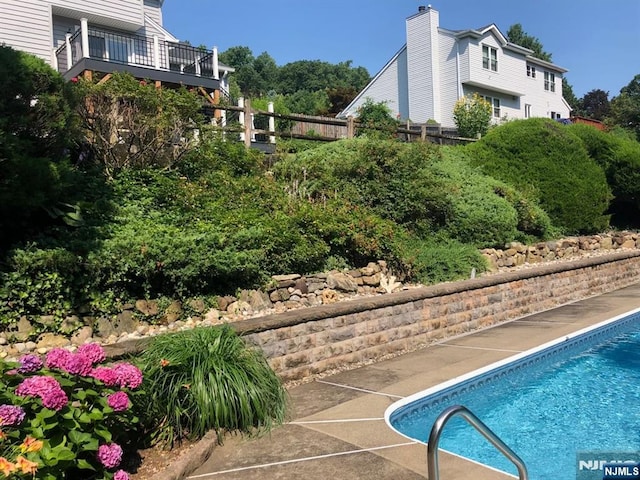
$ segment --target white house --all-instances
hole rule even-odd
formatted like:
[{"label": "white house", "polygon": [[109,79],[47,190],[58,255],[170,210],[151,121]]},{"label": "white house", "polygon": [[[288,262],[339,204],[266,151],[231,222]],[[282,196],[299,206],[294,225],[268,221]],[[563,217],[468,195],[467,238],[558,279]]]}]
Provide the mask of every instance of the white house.
[{"label": "white house", "polygon": [[399,119],[422,123],[433,120],[446,127],[454,126],[453,113],[454,105],[459,98],[477,93],[492,103],[494,121],[504,118],[517,119],[533,117],[568,118],[571,108],[562,96],[562,76],[567,70],[554,64],[533,57],[531,50],[508,42],[504,36],[494,24],[477,29],[456,31],[440,28],[439,13],[430,6],[420,6],[417,14],[406,19],[406,43],[338,117],[357,116],[357,109],[368,99],[377,102],[384,102]]},{"label": "white house", "polygon": [[163,27],[162,6],[164,0],[0,0],[0,43],[38,56],[62,73],[68,79],[82,75],[86,77],[101,76],[116,71],[126,71],[138,78],[155,81],[157,85],[167,84],[200,87],[212,97],[228,90],[227,74],[234,69],[218,63],[217,49],[197,48],[180,41]]}]

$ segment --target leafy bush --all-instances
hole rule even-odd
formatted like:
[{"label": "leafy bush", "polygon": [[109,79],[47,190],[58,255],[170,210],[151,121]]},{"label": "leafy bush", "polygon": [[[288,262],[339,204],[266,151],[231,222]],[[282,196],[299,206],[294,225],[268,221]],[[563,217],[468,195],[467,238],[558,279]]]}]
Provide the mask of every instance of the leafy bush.
[{"label": "leafy bush", "polygon": [[208,430],[214,430],[220,435],[225,431],[253,432],[267,430],[284,420],[286,411],[286,393],[280,381],[259,351],[248,347],[240,337],[228,326],[218,328],[199,328],[169,335],[155,337],[139,358],[145,375],[144,388],[146,395],[139,398],[142,408],[151,424],[154,440],[159,444],[170,446],[184,438],[200,439]]},{"label": "leafy bush", "polygon": [[638,220],[640,213],[640,143],[625,135],[616,135],[598,130],[591,126],[580,124],[574,124],[567,127],[570,131],[581,139],[590,157],[596,161],[604,170],[614,197],[611,203],[609,211],[612,215],[612,222],[615,226],[624,228],[640,226],[640,220]]},{"label": "leafy bush", "polygon": [[477,273],[485,272],[487,266],[486,261],[475,247],[447,237],[441,234],[432,237],[425,241],[408,241],[402,247],[407,265],[407,276],[415,281],[425,284],[434,284],[449,281],[469,278],[474,268]]},{"label": "leafy bush", "polygon": [[476,168],[472,167],[464,147],[442,147],[443,160],[433,164],[433,169],[449,182],[450,212],[445,228],[448,235],[461,241],[482,248],[494,246],[501,247],[508,242],[516,240],[523,241],[549,238],[556,233],[547,214],[533,201],[526,198],[514,188],[483,174]]},{"label": "leafy bush", "polygon": [[[0,325],[7,326],[17,323],[20,317],[25,316],[36,326],[33,335],[46,331],[57,331],[63,319],[71,313],[81,283],[76,283],[80,269],[78,258],[62,248],[44,249],[31,248],[15,250],[9,258],[10,268],[8,272],[0,273]],[[46,325],[38,324],[39,315],[54,315],[54,321]]]},{"label": "leafy bush", "polygon": [[459,99],[454,106],[453,118],[458,130],[458,134],[462,137],[475,138],[479,135],[485,135],[489,129],[491,121],[493,108],[491,104],[475,92],[472,96],[466,96]]},{"label": "leafy bush", "polygon": [[398,126],[397,122],[393,117],[390,109],[385,102],[375,102],[369,98],[358,108],[357,114],[357,118],[360,123],[356,132],[356,136],[364,136],[374,139],[388,140],[394,137]]},{"label": "leafy bush", "polygon": [[79,102],[80,118],[93,154],[106,173],[111,176],[124,168],[143,168],[151,166],[167,167],[179,160],[197,141],[193,131],[202,126],[202,100],[184,88],[178,89],[157,89],[153,84],[137,80],[131,74],[115,72],[108,81],[95,83],[80,80],[77,85],[83,101]]},{"label": "leafy bush", "polygon": [[479,141],[466,147],[471,161],[486,173],[513,186],[539,201],[541,206],[549,215],[555,225],[569,233],[586,233],[602,231],[608,227],[608,218],[605,214],[612,196],[602,168],[590,158],[580,140],[559,123],[544,119],[530,119],[513,121],[493,129]]},{"label": "leafy bush", "polygon": [[140,392],[135,392],[142,382],[142,374],[138,368],[125,362],[109,366],[101,365],[105,358],[104,352],[98,344],[88,344],[80,347],[75,354],[61,348],[51,350],[44,360],[33,354],[24,355],[19,362],[0,362],[0,373],[3,385],[0,391],[0,422],[4,439],[0,445],[0,459],[5,476],[13,478],[36,478],[46,480],[57,480],[64,471],[64,477],[71,480],[90,479],[128,480],[128,474],[119,468],[124,450],[134,446],[139,420],[131,406]]},{"label": "leafy bush", "polygon": [[76,182],[67,157],[67,150],[73,146],[76,137],[73,113],[74,97],[71,89],[61,76],[40,59],[28,54],[0,45],[0,232],[0,255],[14,243],[33,237],[41,229],[57,222],[54,208],[70,202]]},{"label": "leafy bush", "polygon": [[417,232],[428,232],[442,225],[447,215],[448,201],[445,182],[431,171],[430,164],[440,156],[436,147],[425,143],[402,144],[398,142],[363,138],[351,140],[344,140],[320,146],[284,160],[273,167],[278,181],[287,183],[291,195],[317,202],[333,198],[370,208],[380,216]]}]

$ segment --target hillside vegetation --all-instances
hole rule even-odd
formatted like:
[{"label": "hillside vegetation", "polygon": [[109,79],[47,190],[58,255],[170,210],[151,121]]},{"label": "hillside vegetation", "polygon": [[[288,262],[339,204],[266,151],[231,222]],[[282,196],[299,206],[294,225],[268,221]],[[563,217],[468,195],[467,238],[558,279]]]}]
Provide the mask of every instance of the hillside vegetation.
[{"label": "hillside vegetation", "polygon": [[[220,135],[193,111],[193,96],[184,90],[166,93],[118,74],[99,86],[83,83],[72,86],[59,81],[57,74],[37,63],[37,70],[60,113],[52,122],[73,113],[62,136],[44,150],[31,147],[56,132],[41,122],[23,135],[7,122],[0,124],[4,160],[0,164],[0,198],[4,198],[0,250],[0,326],[5,330],[25,315],[39,332],[60,330],[65,317],[78,310],[99,316],[112,314],[124,303],[137,298],[174,299],[200,297],[212,305],[216,296],[265,285],[274,274],[309,273],[362,265],[383,259],[401,279],[428,284],[467,277],[474,267],[479,273],[486,268],[478,248],[500,247],[511,241],[533,242],[569,234],[594,233],[609,227],[609,220],[638,218],[637,174],[640,146],[630,139],[536,119],[514,122],[492,129],[482,140],[469,146],[440,147],[424,143],[407,143],[364,136],[305,149],[288,149],[267,164],[263,155]],[[179,153],[171,142],[153,142],[153,157],[127,151],[127,161],[107,143],[97,150],[86,143],[88,128],[100,125],[87,119],[83,100],[90,95],[94,106],[133,106],[145,125],[153,125],[158,114],[157,131],[163,140],[177,124],[184,126]],[[0,118],[20,118],[25,124],[34,121],[28,102],[0,102]],[[6,85],[1,94],[9,99],[30,98],[44,85],[34,85],[31,92],[20,82]],[[17,202],[29,180],[37,193],[26,203]],[[33,60],[11,53],[11,62],[21,62],[28,77]],[[135,123],[120,135],[135,136]],[[198,142],[191,132],[198,127]],[[159,110],[157,101],[168,103]],[[126,102],[115,102],[125,94]]]}]

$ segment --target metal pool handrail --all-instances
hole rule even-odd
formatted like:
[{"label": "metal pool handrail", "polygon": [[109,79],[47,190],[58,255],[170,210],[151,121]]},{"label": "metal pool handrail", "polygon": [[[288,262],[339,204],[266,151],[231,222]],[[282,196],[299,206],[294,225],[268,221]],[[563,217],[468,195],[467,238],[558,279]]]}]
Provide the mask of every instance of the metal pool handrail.
[{"label": "metal pool handrail", "polygon": [[518,471],[520,480],[528,480],[528,475],[526,467],[521,458],[509,447],[488,427],[468,409],[461,405],[454,405],[444,410],[437,418],[431,430],[428,441],[427,452],[427,458],[428,476],[429,480],[439,480],[438,453],[438,445],[441,433],[447,422],[453,417],[458,415],[463,418],[480,433],[507,458],[515,465]]}]

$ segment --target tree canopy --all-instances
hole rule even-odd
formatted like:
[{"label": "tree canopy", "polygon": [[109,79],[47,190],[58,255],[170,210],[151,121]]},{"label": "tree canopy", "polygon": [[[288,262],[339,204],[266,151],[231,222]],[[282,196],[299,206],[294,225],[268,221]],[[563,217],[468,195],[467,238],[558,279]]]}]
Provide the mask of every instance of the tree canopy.
[{"label": "tree canopy", "polygon": [[612,99],[610,103],[610,116],[611,122],[635,133],[636,137],[640,142],[640,74],[637,74],[630,82],[630,83],[621,89],[620,94]]},{"label": "tree canopy", "polygon": [[538,38],[530,35],[525,32],[521,24],[518,23],[511,26],[507,32],[507,38],[509,42],[529,49],[533,51],[533,56],[542,60],[550,62],[552,61],[552,54],[548,52],[544,51],[544,47]]},{"label": "tree canopy", "polygon": [[297,113],[314,114],[335,114],[342,110],[370,80],[369,72],[363,67],[353,67],[351,60],[334,64],[319,60],[299,60],[280,66],[266,51],[255,57],[251,49],[245,46],[234,46],[220,54],[220,61],[236,69],[236,73],[232,77],[232,93],[252,97],[272,96],[276,94],[284,95],[289,109]]},{"label": "tree canopy", "polygon": [[583,96],[581,103],[581,113],[582,113],[590,118],[601,121],[605,119],[609,114],[610,110],[609,93],[601,89],[593,89]]}]

